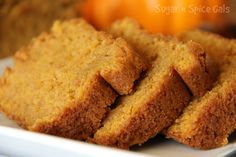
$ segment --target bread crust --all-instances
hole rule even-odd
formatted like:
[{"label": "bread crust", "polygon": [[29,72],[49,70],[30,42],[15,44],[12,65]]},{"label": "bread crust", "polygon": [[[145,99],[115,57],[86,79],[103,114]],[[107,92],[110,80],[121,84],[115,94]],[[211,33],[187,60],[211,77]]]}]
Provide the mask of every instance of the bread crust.
[{"label": "bread crust", "polygon": [[116,108],[112,110],[104,121],[103,126],[95,133],[94,138],[90,141],[100,144],[127,149],[131,146],[137,144],[142,144],[150,138],[153,137],[163,129],[172,124],[177,117],[181,114],[183,109],[188,105],[194,94],[197,97],[202,95],[211,87],[212,82],[206,69],[205,60],[205,54],[200,45],[193,42],[182,43],[174,38],[155,35],[151,35],[144,30],[135,22],[129,19],[125,19],[116,23],[112,26],[111,31],[114,35],[123,37],[125,39],[133,46],[140,55],[148,59],[151,65],[146,74],[141,78],[136,86],[137,90],[129,96],[122,96],[116,105]]},{"label": "bread crust", "polygon": [[175,71],[171,71],[169,76],[162,85],[162,89],[153,93],[152,98],[148,100],[145,104],[142,104],[142,108],[132,116],[122,129],[119,128],[120,130],[111,134],[107,134],[103,132],[100,135],[99,130],[95,135],[94,141],[98,144],[107,145],[109,146],[122,148],[126,149],[130,147],[131,145],[140,144],[155,136],[157,132],[158,132],[167,126],[171,125],[172,123],[179,114],[184,107],[190,102],[191,96],[182,80]]},{"label": "bread crust", "polygon": [[0,80],[0,108],[3,113],[23,127],[30,130],[76,139],[86,139],[92,136],[96,129],[100,127],[101,123],[109,108],[119,94],[123,95],[132,92],[133,88],[133,83],[146,68],[146,64],[123,39],[115,39],[110,34],[96,31],[95,29],[82,19],[73,19],[62,22],[56,22],[53,27],[51,32],[44,33],[34,40],[27,46],[19,50],[14,57],[15,65],[12,69],[8,69]]},{"label": "bread crust", "polygon": [[206,51],[207,55],[209,55],[216,66],[209,68],[215,76],[215,71],[217,71],[218,76],[215,84],[211,91],[208,92],[202,97],[193,101],[184,111],[183,113],[175,122],[166,132],[166,134],[169,138],[173,138],[177,141],[192,147],[202,149],[210,149],[222,146],[228,143],[227,138],[233,131],[236,127],[236,71],[235,73],[236,65],[236,44],[235,40],[229,40],[214,34],[204,32],[196,30],[178,35],[183,40],[192,40],[198,42],[203,46]]}]

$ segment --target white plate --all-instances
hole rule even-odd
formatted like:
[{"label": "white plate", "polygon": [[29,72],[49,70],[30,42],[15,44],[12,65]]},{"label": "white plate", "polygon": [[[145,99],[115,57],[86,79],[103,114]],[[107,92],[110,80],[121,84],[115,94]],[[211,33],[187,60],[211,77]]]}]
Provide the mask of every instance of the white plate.
[{"label": "white plate", "polygon": [[[232,141],[236,141],[236,133],[230,137],[230,143],[226,146],[221,148],[205,151],[193,149],[173,141],[174,140],[167,140],[160,136],[158,136],[146,143],[142,146],[137,146],[133,148],[129,151],[111,148],[90,144],[83,142],[47,135],[27,131],[20,128],[13,122],[9,120],[4,116],[0,114],[0,155],[13,157],[18,156],[27,157],[25,156],[44,157],[60,157],[64,156],[69,157],[69,156],[88,157],[112,156],[116,157],[136,157],[147,156],[172,157],[170,156],[181,157],[185,156],[190,157],[216,157],[214,156],[220,157],[224,156],[236,150],[236,144]],[[11,59],[0,60],[0,75],[2,74],[5,67],[13,65]]]}]

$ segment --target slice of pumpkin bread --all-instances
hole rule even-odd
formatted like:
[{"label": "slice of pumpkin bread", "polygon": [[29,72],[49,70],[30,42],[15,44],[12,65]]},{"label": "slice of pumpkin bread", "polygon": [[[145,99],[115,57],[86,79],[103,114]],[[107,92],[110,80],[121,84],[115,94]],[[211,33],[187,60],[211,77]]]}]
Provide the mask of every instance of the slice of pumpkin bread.
[{"label": "slice of pumpkin bread", "polygon": [[0,109],[9,117],[17,121],[23,127],[30,130],[76,139],[85,139],[93,134],[100,124],[107,110],[109,105],[113,103],[118,93],[122,95],[132,92],[133,83],[139,76],[141,71],[145,69],[145,64],[123,39],[119,38],[115,39],[110,35],[106,33],[97,31],[91,26],[81,19],[74,19],[63,22],[56,22],[49,34],[46,33],[35,39],[27,46],[18,51],[15,56],[15,65],[12,69],[8,69],[5,73],[0,82]]},{"label": "slice of pumpkin bread", "polygon": [[193,101],[184,111],[182,115],[175,121],[175,124],[170,127],[166,132],[167,136],[187,145],[191,146],[196,148],[207,149],[218,147],[227,144],[227,139],[229,135],[236,127],[236,41],[232,40],[226,39],[217,35],[212,34],[196,30],[194,31],[187,32],[178,36],[183,40],[192,40],[198,42],[205,48],[206,52],[216,63],[219,69],[220,75],[219,73],[218,79],[212,90],[208,92],[202,97]]},{"label": "slice of pumpkin bread", "polygon": [[201,47],[197,44],[193,42],[182,43],[173,38],[149,34],[139,26],[136,22],[129,19],[125,19],[114,23],[110,30],[114,35],[123,37],[125,39],[133,46],[140,55],[148,59],[151,65],[144,77],[138,83],[137,81],[136,91],[127,96],[123,96],[117,101],[116,108],[109,112],[108,116],[104,121],[104,125],[96,132],[92,141],[96,143],[115,147],[126,148],[136,144],[142,144],[150,138],[154,136],[164,128],[172,124],[182,111],[185,106],[190,102],[192,96],[189,90],[196,96],[201,96],[210,88],[211,82],[206,71],[204,53]]}]

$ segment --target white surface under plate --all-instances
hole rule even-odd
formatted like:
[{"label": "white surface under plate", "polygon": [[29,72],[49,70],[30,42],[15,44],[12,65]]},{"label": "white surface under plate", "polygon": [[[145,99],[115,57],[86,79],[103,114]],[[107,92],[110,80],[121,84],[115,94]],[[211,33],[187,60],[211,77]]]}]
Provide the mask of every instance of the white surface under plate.
[{"label": "white surface under plate", "polygon": [[[63,138],[47,135],[31,132],[24,130],[20,128],[13,122],[9,120],[4,116],[0,113],[0,156],[7,156],[16,157],[20,156],[25,157],[29,156],[36,157],[42,156],[43,157],[60,157],[64,156],[68,157],[72,156],[85,157],[98,157],[102,156],[123,157],[155,156],[162,157],[203,157],[221,157],[226,156],[232,152],[236,150],[236,144],[233,142],[236,141],[236,133],[230,136],[229,144],[224,147],[216,149],[206,151],[193,149],[186,146],[178,143],[172,140],[165,140],[162,136],[158,136],[141,146],[137,146],[133,147],[130,151],[122,150],[100,146],[79,141],[71,140]],[[4,68],[7,66],[13,65],[11,59],[7,59],[3,60],[0,60],[0,75],[2,75]]]}]

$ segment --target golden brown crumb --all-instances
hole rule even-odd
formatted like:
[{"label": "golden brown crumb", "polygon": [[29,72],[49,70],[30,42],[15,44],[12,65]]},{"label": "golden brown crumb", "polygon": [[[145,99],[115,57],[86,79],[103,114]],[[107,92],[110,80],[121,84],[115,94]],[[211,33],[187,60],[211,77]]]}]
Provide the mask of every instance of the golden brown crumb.
[{"label": "golden brown crumb", "polygon": [[[222,146],[228,143],[227,139],[229,135],[236,127],[236,41],[226,39],[217,35],[195,30],[178,35],[183,40],[192,40],[198,42],[205,48],[207,55],[209,55],[216,64],[218,66],[211,67],[213,71],[219,71],[218,79],[212,90],[208,92],[202,97],[193,101],[184,111],[184,112],[166,132],[167,136],[187,145],[197,148],[204,149],[208,149]],[[217,70],[215,69],[220,68]]]},{"label": "golden brown crumb", "polygon": [[164,128],[172,124],[189,102],[192,96],[189,90],[196,96],[201,96],[210,88],[212,83],[206,70],[205,59],[205,54],[200,45],[193,42],[181,43],[174,38],[155,35],[151,35],[144,30],[135,22],[129,19],[125,19],[115,23],[110,30],[114,35],[124,37],[136,50],[140,55],[149,60],[151,66],[143,78],[137,84],[135,92],[130,95],[121,97],[118,101],[115,108],[110,112],[104,122],[102,127],[96,132],[94,137],[93,142],[100,144],[123,148],[128,148],[133,145],[138,144],[142,144],[150,138],[154,136]]},{"label": "golden brown crumb", "polygon": [[0,109],[9,117],[17,121],[23,127],[30,130],[77,139],[85,139],[93,134],[100,125],[103,118],[108,109],[108,106],[112,104],[117,96],[117,93],[122,95],[132,92],[133,83],[139,76],[139,75],[145,68],[145,64],[123,39],[119,38],[115,39],[110,35],[106,33],[97,31],[91,26],[81,19],[75,19],[63,22],[56,21],[50,33],[45,33],[36,38],[27,46],[18,51],[15,57],[15,65],[12,70],[8,70],[2,78],[0,90]]}]

